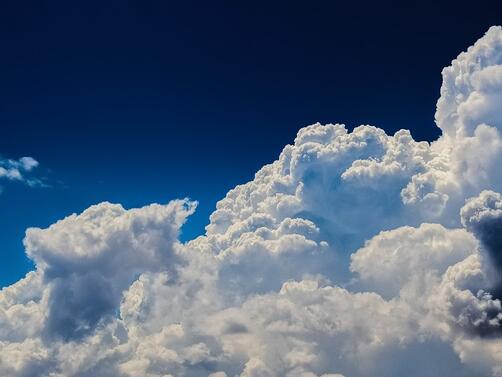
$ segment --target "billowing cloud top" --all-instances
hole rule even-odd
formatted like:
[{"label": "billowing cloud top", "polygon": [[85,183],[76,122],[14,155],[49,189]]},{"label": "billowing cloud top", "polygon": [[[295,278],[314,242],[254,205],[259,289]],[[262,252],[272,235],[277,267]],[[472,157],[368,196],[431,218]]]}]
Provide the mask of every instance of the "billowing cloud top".
[{"label": "billowing cloud top", "polygon": [[28,256],[36,263],[36,270],[0,293],[0,376],[90,377],[125,376],[165,377],[170,376],[254,377],[279,376],[502,376],[502,188],[502,175],[497,170],[502,161],[502,28],[493,26],[480,40],[445,68],[435,121],[444,134],[432,143],[414,141],[405,129],[392,136],[373,126],[359,126],[349,133],[343,125],[312,125],[299,131],[293,145],[285,146],[277,161],[260,169],[253,180],[230,191],[212,214],[204,235],[182,245],[177,233],[187,217],[195,210],[195,204],[186,200],[126,210],[119,205],[101,203],[44,229],[28,229],[24,242]]}]

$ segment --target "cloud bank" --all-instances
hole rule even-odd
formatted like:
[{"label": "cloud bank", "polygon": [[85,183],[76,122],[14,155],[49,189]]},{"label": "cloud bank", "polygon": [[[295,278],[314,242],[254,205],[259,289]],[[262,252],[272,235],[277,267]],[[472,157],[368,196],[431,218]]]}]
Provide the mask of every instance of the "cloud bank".
[{"label": "cloud bank", "polygon": [[498,171],[502,158],[502,27],[492,27],[482,38],[445,68],[435,120],[443,135],[432,143],[416,142],[406,129],[390,135],[375,127],[363,125],[350,132],[341,124],[313,125],[300,130],[293,144],[285,147],[277,160],[259,170],[252,181],[234,188],[218,204],[204,235],[184,244],[177,241],[180,228],[197,204],[186,200],[128,210],[109,202],[95,205],[78,215],[74,214],[45,229],[28,229],[24,242],[27,254],[35,263],[37,269],[0,293],[0,375],[57,377],[134,376],[158,377],[177,376],[247,377],[286,376],[502,376],[502,174]]}]

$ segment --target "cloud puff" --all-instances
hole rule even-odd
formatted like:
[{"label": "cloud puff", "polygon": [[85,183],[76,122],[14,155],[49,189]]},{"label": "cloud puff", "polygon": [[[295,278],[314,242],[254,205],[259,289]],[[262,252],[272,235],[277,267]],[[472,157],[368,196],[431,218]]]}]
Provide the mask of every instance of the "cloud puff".
[{"label": "cloud puff", "polygon": [[444,135],[432,143],[414,141],[406,129],[390,135],[375,127],[363,125],[350,132],[341,124],[313,125],[300,130],[293,144],[285,147],[277,160],[259,170],[252,181],[234,188],[218,204],[204,235],[182,245],[177,239],[180,227],[196,206],[187,200],[127,210],[116,204],[101,203],[44,229],[28,229],[24,242],[28,256],[36,263],[36,270],[0,293],[0,375],[65,377],[126,376],[164,377],[169,376],[291,376],[502,376],[502,311],[500,297],[500,221],[502,214],[502,178],[496,169],[502,157],[502,114],[498,106],[501,97],[502,29],[496,26],[443,71],[443,84],[435,118]]},{"label": "cloud puff", "polygon": [[449,230],[438,224],[430,224],[426,223],[417,228],[405,226],[391,231],[382,232],[367,242],[364,246],[351,256],[351,270],[359,275],[361,282],[365,282],[365,287],[388,297],[393,297],[399,294],[405,285],[414,279],[420,279],[424,273],[428,274],[427,280],[443,275],[448,267],[462,261],[475,252],[477,248],[476,239],[469,233],[462,229]]},{"label": "cloud puff", "polygon": [[36,180],[26,178],[25,174],[30,172],[39,165],[38,161],[37,161],[31,157],[23,157],[18,160],[4,159],[0,157],[0,179],[4,179],[14,181],[23,181],[31,185],[36,184]]},{"label": "cloud puff", "polygon": [[482,191],[479,196],[468,200],[465,206],[461,209],[462,222],[482,243],[492,262],[498,271],[502,274],[502,195],[492,191]]},{"label": "cloud puff", "polygon": [[91,207],[79,215],[72,215],[44,230],[35,228],[28,229],[24,242],[28,256],[35,261],[38,273],[43,276],[43,283],[51,288],[47,304],[46,332],[50,336],[55,335],[67,340],[84,336],[115,312],[120,302],[123,291],[130,285],[139,274],[148,271],[163,271],[167,274],[175,274],[175,267],[180,262],[175,249],[178,231],[187,216],[194,211],[195,205],[189,202],[175,201],[166,206],[152,205],[143,208],[126,211],[119,205],[104,203]]}]

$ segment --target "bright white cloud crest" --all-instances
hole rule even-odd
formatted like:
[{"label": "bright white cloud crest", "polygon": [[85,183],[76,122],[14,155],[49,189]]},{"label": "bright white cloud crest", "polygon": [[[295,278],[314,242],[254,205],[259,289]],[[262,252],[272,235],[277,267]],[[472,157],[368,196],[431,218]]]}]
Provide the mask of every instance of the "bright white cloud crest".
[{"label": "bright white cloud crest", "polygon": [[373,126],[360,126],[349,133],[343,125],[313,125],[300,130],[293,145],[286,146],[276,161],[257,172],[254,180],[233,189],[219,202],[204,235],[183,245],[177,239],[179,229],[196,206],[187,200],[129,210],[104,202],[43,229],[28,229],[24,242],[28,256],[36,263],[36,270],[0,293],[0,375],[61,377],[130,376],[164,377],[169,376],[255,377],[276,376],[502,376],[502,195],[502,175],[496,170],[502,162],[502,28],[494,27],[443,71],[443,83],[435,119],[444,134],[434,143],[416,142],[405,129],[392,136]]}]

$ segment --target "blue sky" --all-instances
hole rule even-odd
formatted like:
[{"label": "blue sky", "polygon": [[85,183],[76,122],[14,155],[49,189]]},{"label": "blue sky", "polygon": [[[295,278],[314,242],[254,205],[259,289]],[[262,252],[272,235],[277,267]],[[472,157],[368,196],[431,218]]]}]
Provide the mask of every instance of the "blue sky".
[{"label": "blue sky", "polygon": [[106,200],[132,207],[186,197],[200,201],[198,210],[183,228],[184,240],[202,233],[215,204],[229,189],[252,178],[257,169],[276,158],[284,144],[291,143],[299,127],[316,122],[342,122],[351,128],[362,123],[384,127],[388,133],[407,127],[418,140],[433,140],[440,134],[432,119],[441,81],[440,72],[456,54],[481,36],[490,25],[500,22],[500,5],[492,5],[492,12],[476,13],[468,9],[423,5],[367,5],[364,13],[356,6],[320,2],[307,7],[298,2],[255,3],[242,6],[232,2],[113,2],[101,3],[34,2],[4,2],[0,7],[0,130],[0,154],[7,158],[34,157],[40,163],[35,176],[44,178],[49,187],[29,187],[20,183],[2,182],[3,191],[0,197],[0,286],[10,285],[32,268],[23,251],[22,240],[27,226],[45,227],[73,212],[79,212],[92,204]]}]

